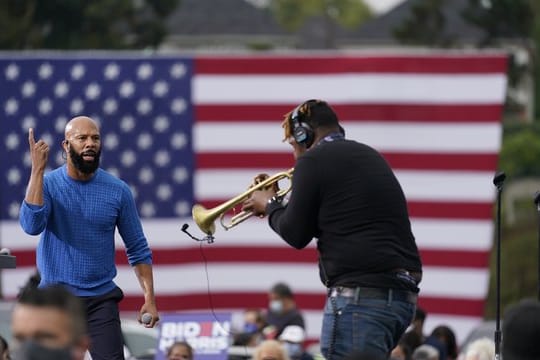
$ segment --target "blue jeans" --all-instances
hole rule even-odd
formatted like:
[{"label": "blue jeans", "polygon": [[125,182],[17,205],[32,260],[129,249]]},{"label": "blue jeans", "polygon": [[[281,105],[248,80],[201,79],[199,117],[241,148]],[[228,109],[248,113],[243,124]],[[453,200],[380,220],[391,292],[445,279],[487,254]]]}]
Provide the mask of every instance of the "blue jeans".
[{"label": "blue jeans", "polygon": [[416,307],[415,301],[406,301],[394,299],[391,290],[386,298],[362,298],[361,291],[354,297],[338,295],[327,298],[324,311],[321,338],[321,350],[324,357],[331,360],[342,359],[353,353],[367,353],[384,358],[388,357],[390,352],[397,344],[400,338],[412,321]]}]

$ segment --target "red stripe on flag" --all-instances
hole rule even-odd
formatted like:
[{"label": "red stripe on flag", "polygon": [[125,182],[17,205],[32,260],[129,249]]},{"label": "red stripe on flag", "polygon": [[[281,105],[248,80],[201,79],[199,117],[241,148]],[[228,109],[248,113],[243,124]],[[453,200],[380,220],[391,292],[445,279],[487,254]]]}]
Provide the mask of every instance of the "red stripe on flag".
[{"label": "red stripe on flag", "polygon": [[[250,307],[266,308],[268,303],[268,298],[266,293],[262,292],[237,292],[231,293],[213,292],[211,288],[209,293],[195,293],[179,295],[174,294],[168,295],[157,295],[156,300],[159,311],[176,311],[202,309],[226,309],[237,308],[242,309]],[[295,292],[295,299],[299,307],[306,310],[311,309],[321,310],[325,301],[324,287],[321,283],[321,294],[304,294],[299,292]],[[127,295],[121,303],[121,311],[127,311],[136,310],[140,309],[142,298],[142,293],[141,296],[133,295]]]},{"label": "red stripe on flag", "polygon": [[465,316],[473,316],[478,317],[484,314],[485,299],[464,299],[454,298],[424,297],[420,295],[418,302],[419,307],[427,310],[429,314],[439,314]]},{"label": "red stripe on flag", "polygon": [[[317,264],[318,255],[315,248],[309,248],[298,250],[280,243],[276,239],[276,246],[231,246],[223,247],[218,244],[213,244],[209,246],[188,248],[156,248],[152,250],[154,267],[161,265],[181,265],[206,262],[233,263],[251,263],[255,262],[266,263],[289,263],[293,264],[308,263]],[[424,266],[464,267],[471,268],[485,268],[489,261],[489,252],[478,250],[432,250],[419,249]],[[21,250],[12,252],[17,260],[17,267],[35,267],[35,252],[31,250]],[[124,249],[116,249],[116,265],[128,265]],[[216,237],[219,244],[219,233]]]},{"label": "red stripe on flag", "polygon": [[[267,306],[268,298],[266,293],[240,292],[229,293],[217,292],[213,292],[211,288],[209,293],[204,293],[177,295],[157,295],[156,300],[159,311],[185,311],[203,309],[213,310],[228,309],[244,309],[252,307],[265,309]],[[472,316],[476,317],[483,313],[484,307],[484,300],[452,298],[424,297],[420,295],[418,305],[425,309],[429,309],[429,313],[433,313],[449,315]],[[300,310],[317,310],[322,311],[326,299],[323,285],[321,284],[321,294],[307,294],[299,292],[295,292],[295,299]],[[120,304],[121,311],[138,311],[143,303],[142,293],[140,296],[134,295],[127,295]]]},{"label": "red stripe on flag", "polygon": [[449,154],[435,153],[401,153],[383,152],[383,155],[387,160],[393,169],[406,169],[410,170],[414,169],[423,170],[462,170],[485,171],[492,171],[497,165],[498,155],[493,153]]},{"label": "red stripe on flag", "polygon": [[242,152],[206,152],[202,153],[196,153],[195,158],[196,167],[198,170],[203,169],[233,169],[240,168],[247,169],[282,168],[284,169],[291,166],[294,162],[294,158],[292,152],[272,152],[268,153],[252,152],[248,153]]},{"label": "red stripe on flag", "polygon": [[380,56],[344,57],[312,56],[307,57],[299,56],[272,56],[256,57],[251,56],[203,57],[197,57],[194,62],[194,74],[237,75],[251,75],[292,74],[296,75],[309,74],[367,73],[409,73],[428,74],[432,73],[445,74],[475,74],[504,73],[506,69],[506,56],[502,55],[498,56],[395,56],[388,57]]},{"label": "red stripe on flag", "polygon": [[[455,123],[468,122],[491,122],[495,123],[500,122],[501,104],[456,104],[446,105],[424,104],[333,104],[332,106],[341,121],[381,121],[450,122]],[[234,104],[196,105],[194,109],[197,122],[243,122],[262,121],[277,122],[282,120],[285,114],[292,110],[297,104]]]},{"label": "red stripe on flag", "polygon": [[[481,202],[477,203],[467,202],[450,202],[408,201],[408,207],[410,216],[416,218],[428,218],[439,219],[443,218],[450,219],[492,219],[492,204],[489,202]],[[202,201],[197,201],[203,206],[208,209],[212,208],[221,204],[230,199],[209,199]]]},{"label": "red stripe on flag", "polygon": [[433,266],[462,268],[476,268],[485,269],[489,264],[489,251],[477,250],[450,250],[446,249],[442,250],[432,250],[420,249],[420,253],[422,260],[423,267],[429,266]]},{"label": "red stripe on flag", "polygon": [[[496,167],[498,159],[498,155],[494,153],[464,153],[454,154],[432,153],[401,153],[383,152],[382,154],[387,160],[393,169],[444,170],[458,170],[491,171]],[[294,162],[292,152],[253,152],[249,153],[241,152],[205,152],[196,154],[196,169],[236,169],[240,168],[245,169],[283,169],[290,168]]]},{"label": "red stripe on flag", "polygon": [[476,203],[454,202],[424,202],[408,201],[408,207],[410,216],[416,218],[437,218],[460,219],[492,219],[492,203]]}]

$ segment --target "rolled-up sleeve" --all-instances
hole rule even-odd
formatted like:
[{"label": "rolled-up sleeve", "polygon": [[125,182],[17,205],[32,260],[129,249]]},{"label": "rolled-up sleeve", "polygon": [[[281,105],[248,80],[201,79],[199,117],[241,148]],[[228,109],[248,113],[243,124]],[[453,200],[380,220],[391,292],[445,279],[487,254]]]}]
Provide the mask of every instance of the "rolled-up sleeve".
[{"label": "rolled-up sleeve", "polygon": [[19,218],[20,224],[22,228],[27,234],[32,235],[37,235],[41,233],[45,228],[47,223],[48,211],[47,212],[48,207],[46,204],[41,206],[27,203],[27,202],[23,200],[20,210]]}]

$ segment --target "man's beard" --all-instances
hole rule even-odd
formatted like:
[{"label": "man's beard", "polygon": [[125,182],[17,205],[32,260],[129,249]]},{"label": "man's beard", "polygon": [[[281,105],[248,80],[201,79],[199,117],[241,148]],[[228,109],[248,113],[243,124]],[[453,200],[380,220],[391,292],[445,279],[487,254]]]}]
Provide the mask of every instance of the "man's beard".
[{"label": "man's beard", "polygon": [[[92,150],[86,151],[80,154],[80,155],[75,152],[70,145],[69,152],[72,163],[75,167],[77,169],[81,172],[85,174],[91,174],[95,172],[99,166],[101,151],[96,152]],[[94,159],[91,161],[87,161],[83,159],[84,154],[89,154],[94,155]]]}]

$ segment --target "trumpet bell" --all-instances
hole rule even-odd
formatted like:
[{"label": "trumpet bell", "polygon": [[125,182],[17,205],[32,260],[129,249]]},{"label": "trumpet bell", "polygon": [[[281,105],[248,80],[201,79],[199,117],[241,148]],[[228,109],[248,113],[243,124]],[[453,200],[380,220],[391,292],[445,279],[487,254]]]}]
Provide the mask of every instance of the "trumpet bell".
[{"label": "trumpet bell", "polygon": [[194,220],[198,226],[205,234],[210,235],[215,234],[215,226],[214,222],[215,218],[210,216],[211,210],[206,209],[205,207],[199,204],[195,204],[192,209],[192,216]]},{"label": "trumpet bell", "polygon": [[[223,219],[226,212],[232,209],[236,206],[242,203],[251,196],[254,191],[258,191],[275,183],[282,179],[292,179],[293,167],[287,171],[275,174],[275,175],[264,180],[251,187],[246,191],[227,201],[211,209],[207,209],[199,204],[194,205],[192,209],[192,216],[195,222],[201,230],[208,235],[213,235],[215,232],[215,228],[214,221],[218,218],[220,218],[221,225],[227,230],[237,225],[253,215],[253,212],[249,211],[243,211],[233,216],[229,224],[224,223]],[[291,185],[288,188],[277,192],[277,196],[281,197],[288,193],[291,189]]]}]

